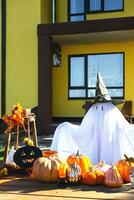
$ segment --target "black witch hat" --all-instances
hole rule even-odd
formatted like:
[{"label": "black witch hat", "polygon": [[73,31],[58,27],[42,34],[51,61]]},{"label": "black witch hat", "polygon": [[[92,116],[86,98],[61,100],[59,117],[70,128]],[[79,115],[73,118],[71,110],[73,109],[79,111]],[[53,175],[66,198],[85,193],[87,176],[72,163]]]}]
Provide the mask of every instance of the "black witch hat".
[{"label": "black witch hat", "polygon": [[95,102],[105,103],[108,102],[112,102],[114,104],[119,104],[125,102],[122,100],[112,100],[108,92],[108,89],[107,89],[100,73],[97,73],[96,89],[95,100]]},{"label": "black witch hat", "polygon": [[96,89],[96,95],[95,93],[96,98],[95,96],[95,102],[108,102],[112,100],[109,94],[108,95],[108,91],[105,85],[100,73],[97,73]]}]

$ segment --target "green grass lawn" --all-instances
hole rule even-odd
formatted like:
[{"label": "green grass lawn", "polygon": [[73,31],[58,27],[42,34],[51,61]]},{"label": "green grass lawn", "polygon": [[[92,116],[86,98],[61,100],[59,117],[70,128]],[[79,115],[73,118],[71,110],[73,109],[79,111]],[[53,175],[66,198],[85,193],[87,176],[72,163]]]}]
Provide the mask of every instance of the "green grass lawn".
[{"label": "green grass lawn", "polygon": [[0,146],[0,166],[1,166],[3,158],[3,156],[4,146]]},{"label": "green grass lawn", "polygon": [[4,148],[3,146],[0,146],[0,162],[3,158],[3,154]]}]

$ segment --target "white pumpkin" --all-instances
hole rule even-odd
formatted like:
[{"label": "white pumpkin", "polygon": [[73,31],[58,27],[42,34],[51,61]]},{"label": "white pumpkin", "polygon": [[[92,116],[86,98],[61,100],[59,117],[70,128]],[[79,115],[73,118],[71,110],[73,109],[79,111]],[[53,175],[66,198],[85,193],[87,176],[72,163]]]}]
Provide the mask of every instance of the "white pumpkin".
[{"label": "white pumpkin", "polygon": [[63,161],[57,156],[51,156],[49,157],[41,157],[35,160],[34,164],[33,165],[32,176],[37,180],[48,182],[54,182],[58,180],[59,176],[59,168],[61,164]]},{"label": "white pumpkin", "polygon": [[95,169],[102,171],[104,173],[112,166],[107,164],[106,164],[104,160],[101,160],[98,164],[94,166],[94,170]]}]

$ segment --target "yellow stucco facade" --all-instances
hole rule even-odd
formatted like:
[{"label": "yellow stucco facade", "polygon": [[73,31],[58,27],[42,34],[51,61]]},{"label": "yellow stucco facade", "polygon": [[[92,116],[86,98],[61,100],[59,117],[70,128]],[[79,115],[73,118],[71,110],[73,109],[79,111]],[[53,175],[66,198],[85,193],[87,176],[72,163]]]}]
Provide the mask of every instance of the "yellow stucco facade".
[{"label": "yellow stucco facade", "polygon": [[46,23],[44,24],[51,23],[51,1],[49,0],[41,0],[41,23]]},{"label": "yellow stucco facade", "polygon": [[38,95],[37,86],[38,67],[37,56],[38,56],[37,51],[37,24],[39,24],[41,20],[41,8],[40,1],[36,0],[32,0],[32,5],[31,1],[19,0],[7,0],[7,24],[6,59],[6,100],[7,98],[6,107],[6,112],[9,112],[11,108],[15,103],[19,102],[25,107],[32,107],[37,105],[37,99]]}]

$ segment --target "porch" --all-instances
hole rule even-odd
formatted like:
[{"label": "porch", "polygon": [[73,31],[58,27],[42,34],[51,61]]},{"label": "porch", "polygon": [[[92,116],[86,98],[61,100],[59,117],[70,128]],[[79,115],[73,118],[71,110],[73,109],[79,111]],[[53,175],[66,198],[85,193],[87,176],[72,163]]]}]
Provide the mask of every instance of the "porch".
[{"label": "porch", "polygon": [[45,133],[49,133],[56,128],[55,123],[53,123],[52,104],[52,49],[53,43],[62,44],[62,45],[67,44],[83,44],[87,43],[91,44],[112,42],[130,41],[134,41],[134,17],[121,17],[123,18],[103,19],[95,20],[91,20],[83,22],[71,22],[48,24],[42,24],[38,25],[38,124],[39,132]]}]

